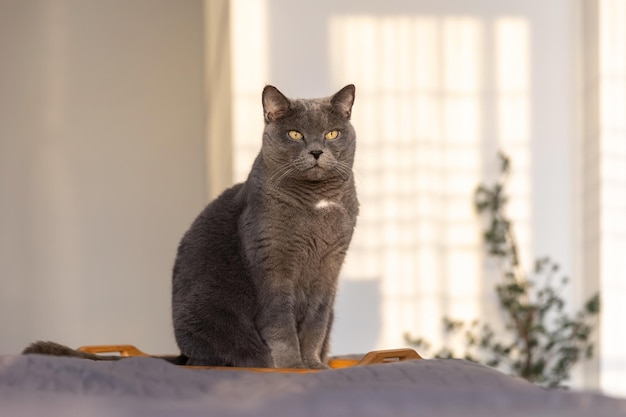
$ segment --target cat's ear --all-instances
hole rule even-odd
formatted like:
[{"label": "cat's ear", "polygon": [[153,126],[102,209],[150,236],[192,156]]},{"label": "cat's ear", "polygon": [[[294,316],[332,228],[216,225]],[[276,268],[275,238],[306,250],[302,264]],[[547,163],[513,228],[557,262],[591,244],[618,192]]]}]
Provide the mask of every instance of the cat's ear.
[{"label": "cat's ear", "polygon": [[345,118],[350,119],[351,115],[351,112],[355,97],[355,87],[352,83],[344,87],[331,98],[331,103]]},{"label": "cat's ear", "polygon": [[277,120],[284,116],[289,110],[290,102],[275,86],[268,85],[263,89],[262,100],[265,121],[269,123]]}]

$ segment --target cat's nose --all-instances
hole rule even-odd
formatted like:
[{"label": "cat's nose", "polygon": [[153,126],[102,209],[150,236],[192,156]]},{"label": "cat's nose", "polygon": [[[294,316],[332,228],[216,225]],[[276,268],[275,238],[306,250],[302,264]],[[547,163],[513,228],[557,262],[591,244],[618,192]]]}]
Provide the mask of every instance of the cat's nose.
[{"label": "cat's nose", "polygon": [[316,160],[319,159],[320,155],[324,152],[321,150],[313,150],[309,152],[311,153],[309,154],[313,155]]}]

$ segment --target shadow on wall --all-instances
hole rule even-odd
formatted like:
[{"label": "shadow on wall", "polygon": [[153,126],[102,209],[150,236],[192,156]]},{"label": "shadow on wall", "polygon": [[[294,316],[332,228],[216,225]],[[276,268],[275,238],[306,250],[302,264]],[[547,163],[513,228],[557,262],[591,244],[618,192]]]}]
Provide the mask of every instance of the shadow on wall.
[{"label": "shadow on wall", "polygon": [[364,353],[376,349],[380,336],[380,330],[382,325],[381,312],[381,288],[379,280],[350,280],[345,278],[340,280],[337,298],[335,306],[335,321],[331,341],[331,355]]}]

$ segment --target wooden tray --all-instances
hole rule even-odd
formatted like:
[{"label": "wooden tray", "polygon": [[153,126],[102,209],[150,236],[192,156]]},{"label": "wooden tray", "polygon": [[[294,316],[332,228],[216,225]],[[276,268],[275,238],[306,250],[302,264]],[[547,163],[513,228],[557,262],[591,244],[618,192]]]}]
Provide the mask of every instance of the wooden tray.
[{"label": "wooden tray", "polygon": [[[331,369],[337,369],[355,366],[364,366],[378,364],[398,362],[408,360],[423,359],[414,349],[394,349],[392,350],[383,350],[373,351],[368,353],[359,359],[344,357],[334,357],[329,360],[329,365]],[[116,353],[123,357],[131,357],[152,356],[131,345],[96,345],[92,346],[83,346],[78,348],[79,351],[95,354]],[[215,369],[258,372],[300,373],[306,373],[317,372],[320,370],[314,369],[269,368],[248,368],[226,367],[200,366],[186,366],[187,368],[196,369]]]}]

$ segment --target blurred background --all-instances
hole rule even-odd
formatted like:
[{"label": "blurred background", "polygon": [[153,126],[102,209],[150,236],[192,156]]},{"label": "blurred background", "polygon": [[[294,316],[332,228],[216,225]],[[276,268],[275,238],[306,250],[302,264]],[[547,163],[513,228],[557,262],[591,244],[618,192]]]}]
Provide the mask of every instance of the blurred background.
[{"label": "blurred background", "polygon": [[170,273],[179,239],[205,204],[232,183],[244,180],[259,148],[263,123],[259,96],[264,85],[273,84],[290,97],[326,97],[350,82],[358,88],[352,119],[358,134],[356,177],[363,212],[340,280],[332,354],[405,347],[404,333],[425,337],[436,345],[446,344],[440,318],[483,319],[499,314],[493,292],[494,269],[485,255],[481,234],[483,225],[473,209],[473,191],[479,183],[493,181],[498,171],[497,150],[505,151],[512,159],[509,210],[521,248],[522,262],[530,268],[535,257],[550,255],[572,280],[564,295],[572,311],[598,290],[603,303],[595,359],[576,369],[574,385],[626,396],[626,331],[620,303],[626,296],[626,0],[357,0],[290,1],[286,0],[0,0],[0,354],[16,353],[35,339],[51,339],[69,345],[131,343],[150,353],[176,353],[170,318]]}]

